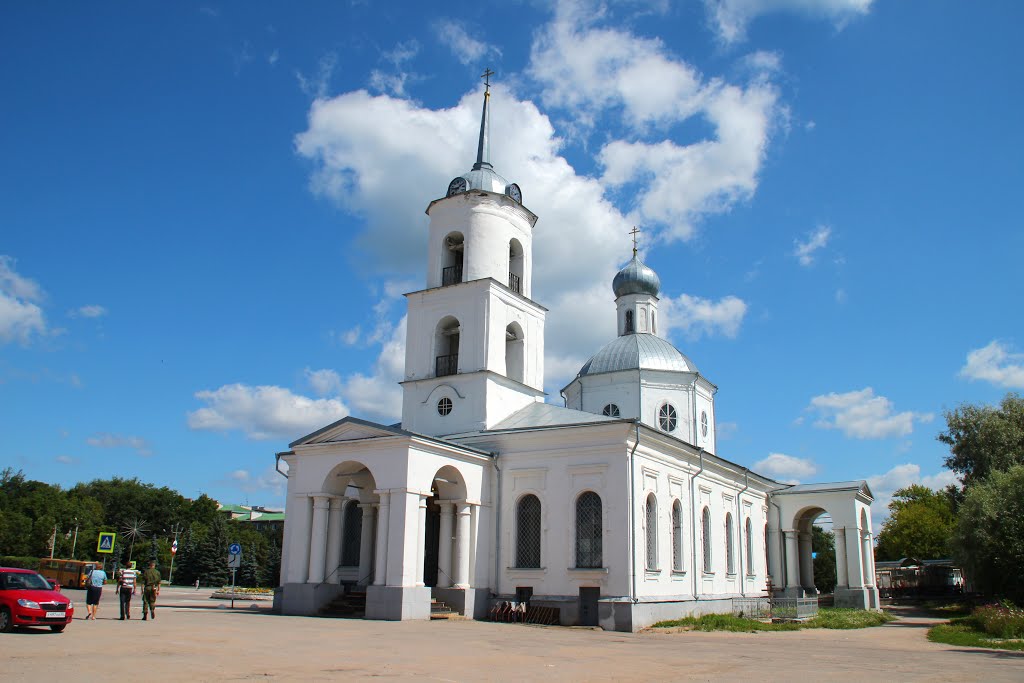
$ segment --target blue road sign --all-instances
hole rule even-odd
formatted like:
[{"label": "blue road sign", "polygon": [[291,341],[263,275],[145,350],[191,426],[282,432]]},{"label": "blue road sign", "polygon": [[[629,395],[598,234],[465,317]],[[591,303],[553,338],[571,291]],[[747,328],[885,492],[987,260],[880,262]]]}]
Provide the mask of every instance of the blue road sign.
[{"label": "blue road sign", "polygon": [[233,555],[237,555],[241,554],[241,549],[240,544],[236,543],[229,544],[229,554]]}]

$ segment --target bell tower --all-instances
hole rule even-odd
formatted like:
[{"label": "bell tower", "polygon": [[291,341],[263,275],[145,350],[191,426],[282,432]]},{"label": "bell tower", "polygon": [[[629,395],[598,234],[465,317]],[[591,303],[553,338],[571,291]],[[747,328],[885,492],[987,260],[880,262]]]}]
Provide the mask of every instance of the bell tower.
[{"label": "bell tower", "polygon": [[522,407],[543,400],[543,340],[546,309],[532,300],[532,238],[537,216],[524,206],[520,187],[497,174],[489,160],[490,96],[489,79],[493,72],[487,69],[476,160],[470,171],[451,180],[444,197],[431,201],[426,210],[429,221],[426,289],[407,294],[408,309],[402,428],[433,436],[487,429]]}]

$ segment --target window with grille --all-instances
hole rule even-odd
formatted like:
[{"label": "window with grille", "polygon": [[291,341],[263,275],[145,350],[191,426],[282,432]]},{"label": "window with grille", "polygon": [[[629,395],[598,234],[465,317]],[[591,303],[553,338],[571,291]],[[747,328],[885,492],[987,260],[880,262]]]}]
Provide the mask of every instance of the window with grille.
[{"label": "window with grille", "polygon": [[626,311],[625,316],[625,321],[624,334],[630,334],[634,332],[633,313],[632,311]]},{"label": "window with grille", "polygon": [[727,573],[732,574],[736,572],[734,554],[735,554],[733,520],[731,513],[727,513],[725,526],[726,540],[726,549]]},{"label": "window with grille", "polygon": [[576,501],[576,568],[601,568],[603,563],[602,552],[602,506],[600,496],[593,492],[584,492]]},{"label": "window with grille", "polygon": [[673,505],[672,514],[672,537],[673,571],[683,571],[683,565],[682,519],[682,506],[680,501],[676,500]]},{"label": "window with grille", "polygon": [[663,431],[670,432],[675,430],[677,423],[677,412],[673,405],[666,403],[659,408],[658,418],[660,427]]},{"label": "window with grille", "polygon": [[705,507],[702,513],[702,535],[703,557],[703,569],[704,573],[712,573],[712,555],[711,532],[711,518],[709,509]]},{"label": "window with grille", "polygon": [[517,533],[516,550],[516,566],[520,568],[541,568],[541,505],[539,499],[533,494],[522,497],[517,506],[516,529]]},{"label": "window with grille", "polygon": [[620,412],[619,408],[616,404],[610,403],[605,405],[602,412],[603,415],[613,417],[620,417]]},{"label": "window with grille", "polygon": [[342,550],[342,566],[358,566],[360,561],[360,552],[362,521],[362,510],[354,499],[346,504],[343,527]]},{"label": "window with grille", "polygon": [[646,568],[650,570],[656,570],[658,557],[657,550],[657,506],[656,499],[653,493],[648,496],[646,503],[645,512],[646,542]]},{"label": "window with grille", "polygon": [[746,572],[749,576],[754,574],[753,563],[753,552],[752,529],[751,519],[748,517],[745,524],[745,535],[746,557]]}]

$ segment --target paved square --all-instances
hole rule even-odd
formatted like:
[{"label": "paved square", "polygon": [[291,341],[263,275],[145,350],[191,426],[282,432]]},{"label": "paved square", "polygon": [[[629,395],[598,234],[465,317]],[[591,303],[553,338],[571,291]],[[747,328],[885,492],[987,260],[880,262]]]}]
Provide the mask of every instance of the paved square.
[{"label": "paved square", "polygon": [[[113,590],[105,590],[98,621],[85,621],[79,616],[62,635],[43,630],[0,634],[1,679],[15,681],[99,680],[194,681],[270,679],[277,680],[416,679],[438,681],[506,680],[643,680],[801,681],[806,680],[882,681],[1024,681],[1024,653],[955,648],[927,642],[924,635],[930,619],[910,618],[882,627],[852,631],[811,630],[796,632],[744,634],[716,633],[618,633],[555,627],[538,627],[477,622],[383,622],[274,616],[266,603],[255,608],[239,600],[233,613],[223,602],[208,599],[209,590],[163,589],[156,622],[140,622],[141,604],[133,604],[135,618],[121,623]],[[84,617],[84,593],[68,590],[78,613]]]}]

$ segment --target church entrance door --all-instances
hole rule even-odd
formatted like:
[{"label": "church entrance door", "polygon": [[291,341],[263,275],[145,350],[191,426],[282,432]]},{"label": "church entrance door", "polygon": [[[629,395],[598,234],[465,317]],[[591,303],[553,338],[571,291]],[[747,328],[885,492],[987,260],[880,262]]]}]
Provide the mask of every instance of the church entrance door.
[{"label": "church entrance door", "polygon": [[579,621],[581,626],[598,626],[598,603],[600,595],[600,587],[581,587],[579,590]]},{"label": "church entrance door", "polygon": [[425,540],[423,577],[424,585],[428,587],[437,586],[440,530],[440,506],[436,503],[435,496],[427,499],[425,526]]}]

